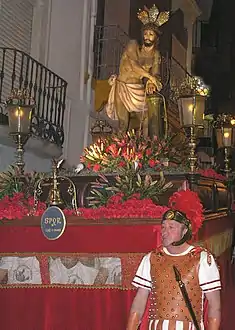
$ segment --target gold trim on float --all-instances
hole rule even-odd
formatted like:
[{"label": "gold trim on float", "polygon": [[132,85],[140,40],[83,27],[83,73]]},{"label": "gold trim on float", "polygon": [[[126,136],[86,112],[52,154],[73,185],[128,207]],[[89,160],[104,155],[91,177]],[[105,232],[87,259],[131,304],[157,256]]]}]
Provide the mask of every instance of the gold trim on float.
[{"label": "gold trim on float", "polygon": [[100,286],[84,285],[80,285],[62,284],[45,284],[47,285],[39,284],[30,284],[26,285],[24,284],[20,285],[10,284],[0,284],[0,290],[3,289],[26,289],[24,288],[33,289],[47,289],[51,288],[68,289],[86,289],[91,290],[98,289],[96,290],[103,289],[109,289],[126,291],[127,290],[136,290],[136,288],[132,286],[128,287],[117,286],[113,285]]}]

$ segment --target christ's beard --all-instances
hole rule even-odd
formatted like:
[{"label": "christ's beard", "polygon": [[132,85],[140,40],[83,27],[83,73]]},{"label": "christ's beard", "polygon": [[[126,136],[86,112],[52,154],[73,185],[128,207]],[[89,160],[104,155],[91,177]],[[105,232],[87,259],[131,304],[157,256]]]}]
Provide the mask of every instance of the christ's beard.
[{"label": "christ's beard", "polygon": [[144,40],[144,46],[146,47],[150,47],[154,45],[154,42],[149,40]]}]

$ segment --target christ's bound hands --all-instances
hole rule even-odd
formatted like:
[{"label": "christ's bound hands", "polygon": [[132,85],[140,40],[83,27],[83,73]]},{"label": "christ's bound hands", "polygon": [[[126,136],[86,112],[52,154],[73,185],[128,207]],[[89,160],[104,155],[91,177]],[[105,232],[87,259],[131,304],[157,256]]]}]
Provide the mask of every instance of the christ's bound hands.
[{"label": "christ's bound hands", "polygon": [[150,82],[156,86],[157,90],[157,91],[161,91],[162,87],[162,84],[159,80],[159,79],[153,76],[150,76],[149,79]]}]

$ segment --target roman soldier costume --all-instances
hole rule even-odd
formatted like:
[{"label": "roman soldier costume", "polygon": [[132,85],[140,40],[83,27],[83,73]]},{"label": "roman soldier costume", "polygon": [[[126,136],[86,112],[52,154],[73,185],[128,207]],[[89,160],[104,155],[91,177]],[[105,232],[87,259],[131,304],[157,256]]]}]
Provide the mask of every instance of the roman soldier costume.
[{"label": "roman soldier costume", "polygon": [[[201,247],[196,247],[190,244],[188,249],[182,253],[178,254],[170,254],[166,247],[160,247],[145,256],[142,261],[133,280],[133,285],[150,291],[150,305],[148,313],[148,330],[161,330],[165,329],[174,330],[204,330],[203,309],[205,294],[216,290],[220,290],[221,286],[218,268],[212,255],[208,251]],[[198,231],[202,224],[203,218],[203,208],[197,194],[189,190],[174,193],[169,202],[170,209],[164,213],[162,220],[172,220],[185,224],[187,231],[181,240],[172,244],[178,246],[190,240]],[[134,313],[130,317],[127,330],[137,330],[141,321],[138,316],[138,313]],[[217,319],[209,318],[208,330],[219,329]],[[181,279],[179,280],[176,275],[176,270]]]}]

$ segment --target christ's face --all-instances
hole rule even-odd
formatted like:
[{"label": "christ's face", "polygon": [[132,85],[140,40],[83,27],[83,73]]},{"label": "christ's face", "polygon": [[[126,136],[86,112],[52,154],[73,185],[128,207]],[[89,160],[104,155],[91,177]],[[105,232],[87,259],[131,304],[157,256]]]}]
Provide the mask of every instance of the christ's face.
[{"label": "christ's face", "polygon": [[155,44],[156,40],[157,42],[157,37],[154,31],[149,29],[145,30],[144,29],[143,40],[144,44],[146,47],[150,47]]}]

